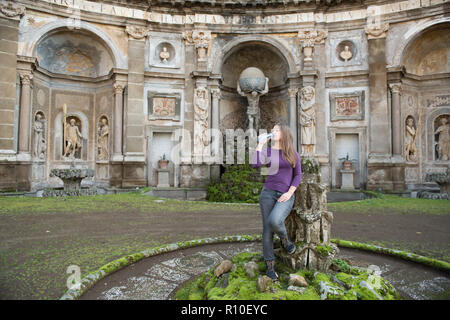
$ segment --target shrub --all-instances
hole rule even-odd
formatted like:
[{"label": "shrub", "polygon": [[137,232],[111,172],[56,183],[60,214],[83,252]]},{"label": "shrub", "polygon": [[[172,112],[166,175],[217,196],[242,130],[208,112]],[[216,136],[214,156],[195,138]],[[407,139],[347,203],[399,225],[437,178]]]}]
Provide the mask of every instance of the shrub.
[{"label": "shrub", "polygon": [[259,176],[258,170],[254,169],[248,164],[240,164],[238,165],[233,165],[227,166],[225,173],[222,176],[220,182],[210,184],[207,188],[207,200],[217,202],[234,202],[257,203],[259,202],[259,195],[262,189],[264,182],[257,181]]}]

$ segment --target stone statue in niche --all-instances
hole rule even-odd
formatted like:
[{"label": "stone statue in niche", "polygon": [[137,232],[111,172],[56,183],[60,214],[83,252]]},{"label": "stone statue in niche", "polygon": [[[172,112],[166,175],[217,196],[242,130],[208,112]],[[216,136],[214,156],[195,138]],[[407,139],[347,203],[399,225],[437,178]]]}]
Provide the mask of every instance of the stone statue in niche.
[{"label": "stone statue in niche", "polygon": [[194,151],[195,155],[203,155],[205,152],[205,147],[209,145],[207,133],[208,129],[208,106],[207,89],[203,87],[195,88],[194,105]]},{"label": "stone statue in niche", "polygon": [[449,160],[450,156],[450,127],[448,123],[448,117],[444,117],[439,120],[440,125],[436,130],[434,133],[436,138],[438,150],[438,159],[441,160]]},{"label": "stone statue in niche", "polygon": [[65,138],[65,144],[64,157],[70,156],[68,158],[81,158],[81,152],[83,138],[82,133],[81,135],[75,116],[69,119],[69,124],[67,124],[67,118],[64,124]]},{"label": "stone statue in niche", "polygon": [[108,121],[106,117],[102,117],[100,120],[98,134],[98,159],[101,160],[107,160],[108,158],[109,152],[108,148],[109,134],[109,130]]},{"label": "stone statue in niche", "polygon": [[416,143],[415,143],[417,135],[417,131],[414,125],[414,118],[411,116],[409,116],[406,121],[405,138],[405,146],[406,152],[405,150],[406,161],[415,161],[417,158],[417,150]]},{"label": "stone statue in niche", "polygon": [[315,105],[315,90],[313,86],[302,87],[301,93],[300,108],[300,115],[299,120],[301,127],[301,136],[302,154],[313,155],[315,152],[315,129],[316,125],[314,105]]},{"label": "stone statue in niche", "polygon": [[170,52],[166,49],[168,48],[164,46],[162,49],[162,50],[159,55],[162,63],[167,63],[169,58],[170,58]]},{"label": "stone statue in niche", "polygon": [[44,159],[45,157],[46,144],[44,132],[45,126],[43,119],[43,115],[39,112],[38,112],[35,117],[35,121],[33,126],[34,134],[34,145],[33,154],[35,158],[40,159]]},{"label": "stone statue in niche", "polygon": [[344,48],[344,50],[340,52],[340,57],[346,62],[351,59],[353,55],[351,51],[349,50],[349,46],[346,45]]}]

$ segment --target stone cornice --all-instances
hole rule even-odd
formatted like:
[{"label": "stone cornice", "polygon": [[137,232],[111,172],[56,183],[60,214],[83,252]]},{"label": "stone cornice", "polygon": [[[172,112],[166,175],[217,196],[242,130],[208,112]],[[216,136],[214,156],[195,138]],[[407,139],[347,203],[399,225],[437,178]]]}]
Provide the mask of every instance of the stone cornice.
[{"label": "stone cornice", "polygon": [[[295,12],[283,11],[279,14],[221,14],[221,7],[216,5],[211,11],[216,13],[195,13],[194,7],[188,12],[171,14],[165,13],[159,8],[152,6],[147,10],[131,8],[118,3],[118,5],[86,0],[40,0],[36,1],[24,0],[16,0],[27,7],[31,7],[38,11],[40,6],[44,11],[48,11],[49,4],[57,10],[59,6],[63,11],[68,8],[79,8],[82,14],[91,13],[111,17],[106,20],[110,21],[114,16],[118,18],[127,18],[130,23],[132,19],[156,23],[161,23],[174,26],[193,25],[198,23],[221,26],[227,26],[231,25],[238,26],[252,27],[281,24],[286,25],[295,25],[307,23],[337,23],[366,20],[374,10],[369,10],[356,3],[352,6],[350,2],[343,0],[341,4],[343,10],[339,11],[339,5],[334,6],[332,11],[320,11],[315,5],[311,8],[302,8],[297,5]],[[408,1],[392,1],[388,3],[384,2],[377,7],[376,14],[385,17],[395,14],[412,12],[421,8],[433,8],[450,0],[420,1]],[[317,2],[310,0],[312,5]]]}]

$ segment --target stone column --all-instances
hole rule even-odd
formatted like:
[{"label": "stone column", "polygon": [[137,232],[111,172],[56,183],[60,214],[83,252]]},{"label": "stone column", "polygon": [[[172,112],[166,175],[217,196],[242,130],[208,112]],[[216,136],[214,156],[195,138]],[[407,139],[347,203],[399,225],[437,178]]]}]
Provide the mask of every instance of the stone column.
[{"label": "stone column", "polygon": [[392,117],[392,140],[393,156],[396,157],[396,156],[400,157],[402,153],[401,140],[401,117],[400,113],[401,107],[400,102],[401,88],[401,84],[397,83],[395,84],[390,84],[390,86],[392,97],[391,109]]},{"label": "stone column", "polygon": [[114,86],[115,99],[114,118],[114,150],[113,160],[119,161],[123,160],[122,149],[122,139],[123,117],[123,85],[119,83],[115,83]]},{"label": "stone column", "polygon": [[[219,130],[219,105],[220,93],[220,89],[211,89],[212,98],[211,113],[211,128],[215,130]],[[214,137],[213,151],[213,155],[217,156],[219,152],[219,142],[220,142],[218,137]]]},{"label": "stone column", "polygon": [[376,158],[385,158],[390,156],[390,143],[391,139],[390,135],[389,120],[387,97],[387,82],[386,59],[386,35],[389,25],[387,24],[378,25],[368,25],[365,30],[368,38],[369,64],[369,95],[370,111],[369,134],[369,157]]},{"label": "stone column", "polygon": [[211,125],[213,137],[212,153],[215,158],[215,163],[211,167],[211,176],[212,180],[216,180],[216,181],[220,179],[220,159],[221,161],[220,152],[220,144],[221,136],[216,134],[220,130],[219,125],[219,118],[220,116],[219,111],[220,93],[220,89],[216,88],[211,89],[212,98],[211,111]]},{"label": "stone column", "polygon": [[28,73],[23,73],[25,74],[20,74],[21,84],[21,95],[20,106],[19,129],[19,153],[30,154],[30,133],[31,95],[31,83],[32,75]]},{"label": "stone column", "polygon": [[290,127],[293,138],[293,145],[296,146],[297,144],[297,110],[296,105],[297,107],[297,98],[298,88],[290,88],[288,89],[289,99],[289,127]]}]

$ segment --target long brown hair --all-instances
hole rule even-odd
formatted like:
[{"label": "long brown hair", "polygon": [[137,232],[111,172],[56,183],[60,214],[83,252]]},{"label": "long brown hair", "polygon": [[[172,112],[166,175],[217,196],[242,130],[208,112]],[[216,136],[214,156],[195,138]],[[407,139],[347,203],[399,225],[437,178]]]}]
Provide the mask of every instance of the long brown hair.
[{"label": "long brown hair", "polygon": [[292,167],[295,168],[297,160],[293,144],[293,140],[290,128],[286,123],[280,122],[275,124],[275,125],[279,126],[281,131],[282,135],[280,142],[280,148],[282,151],[282,156],[285,161],[289,162]]}]

